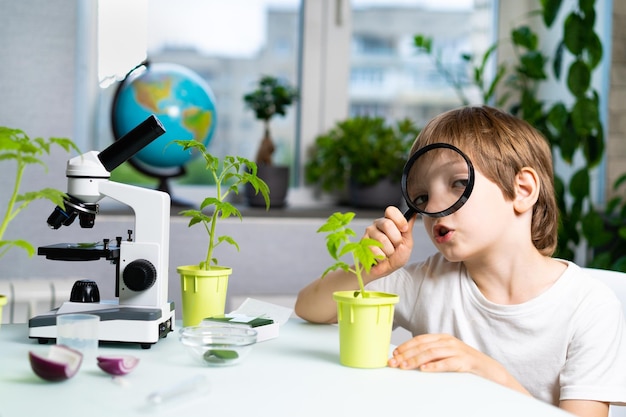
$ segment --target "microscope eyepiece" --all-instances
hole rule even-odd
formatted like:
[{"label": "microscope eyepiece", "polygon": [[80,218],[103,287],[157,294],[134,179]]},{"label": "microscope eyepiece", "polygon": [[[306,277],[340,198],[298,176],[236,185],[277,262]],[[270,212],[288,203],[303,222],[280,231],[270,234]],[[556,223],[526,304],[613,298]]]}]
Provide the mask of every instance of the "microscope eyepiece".
[{"label": "microscope eyepiece", "polygon": [[108,147],[99,153],[98,157],[106,170],[110,172],[117,167],[132,157],[146,146],[165,133],[165,129],[162,124],[156,116],[151,115],[141,123],[116,141]]},{"label": "microscope eyepiece", "polygon": [[85,203],[70,195],[67,196],[69,197],[64,199],[64,207],[57,206],[48,218],[47,223],[51,229],[59,229],[62,225],[67,226],[71,225],[78,215],[81,228],[93,228],[95,221],[95,217],[98,212],[98,205],[96,204]]}]

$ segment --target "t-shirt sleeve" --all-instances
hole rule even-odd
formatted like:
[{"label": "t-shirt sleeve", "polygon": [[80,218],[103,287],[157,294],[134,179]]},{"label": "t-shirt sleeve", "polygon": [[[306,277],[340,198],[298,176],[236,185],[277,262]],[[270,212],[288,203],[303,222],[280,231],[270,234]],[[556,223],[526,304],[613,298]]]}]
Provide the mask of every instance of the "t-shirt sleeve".
[{"label": "t-shirt sleeve", "polygon": [[609,402],[618,405],[626,405],[626,325],[621,305],[610,289],[605,289],[611,294],[598,294],[598,297],[594,297],[572,317],[572,322],[576,327],[568,347],[566,362],[560,374],[560,400],[577,399]]}]

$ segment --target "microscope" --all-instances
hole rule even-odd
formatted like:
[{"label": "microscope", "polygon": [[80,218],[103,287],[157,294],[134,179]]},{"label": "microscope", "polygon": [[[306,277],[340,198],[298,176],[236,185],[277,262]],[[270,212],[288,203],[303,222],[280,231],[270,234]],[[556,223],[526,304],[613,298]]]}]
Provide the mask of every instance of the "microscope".
[{"label": "microscope", "polygon": [[134,231],[130,230],[125,238],[105,239],[97,243],[61,243],[38,248],[38,254],[52,260],[73,261],[89,261],[103,258],[116,265],[115,300],[101,300],[96,282],[89,280],[80,280],[75,283],[70,294],[70,299],[57,308],[29,319],[29,337],[43,344],[56,338],[56,319],[58,315],[73,313],[94,314],[100,316],[99,337],[100,342],[116,342],[139,343],[145,350],[172,331],[174,319],[174,303],[167,300],[168,291],[170,196],[164,192],[109,181],[111,171],[123,163],[166,131],[155,115],[150,117],[101,152],[91,151],[69,160],[66,167],[67,185],[67,195],[63,207],[57,206],[47,220],[49,227],[55,229],[72,224],[78,216],[81,228],[93,228],[98,210],[98,202],[106,196],[132,208],[135,216]]}]

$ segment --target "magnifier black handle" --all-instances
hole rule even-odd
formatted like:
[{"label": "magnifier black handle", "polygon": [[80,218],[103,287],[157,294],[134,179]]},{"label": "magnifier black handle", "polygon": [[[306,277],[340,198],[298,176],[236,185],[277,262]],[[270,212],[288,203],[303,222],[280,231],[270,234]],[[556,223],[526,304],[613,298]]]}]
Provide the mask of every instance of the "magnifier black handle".
[{"label": "magnifier black handle", "polygon": [[411,208],[408,208],[404,213],[404,217],[405,217],[407,221],[411,220],[412,217],[417,214],[417,212]]},{"label": "magnifier black handle", "polygon": [[110,172],[129,159],[146,146],[165,132],[165,129],[156,116],[152,115],[98,154],[98,158],[108,172]]}]

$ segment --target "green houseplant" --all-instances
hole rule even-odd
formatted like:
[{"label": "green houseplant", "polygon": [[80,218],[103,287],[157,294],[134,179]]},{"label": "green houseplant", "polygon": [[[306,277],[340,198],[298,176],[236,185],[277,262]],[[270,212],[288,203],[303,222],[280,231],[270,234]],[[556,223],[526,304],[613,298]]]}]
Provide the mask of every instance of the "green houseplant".
[{"label": "green houseplant", "polygon": [[409,150],[419,131],[413,122],[409,119],[400,120],[391,125],[387,124],[382,117],[358,116],[338,122],[332,129],[316,138],[314,144],[308,151],[307,161],[305,165],[305,179],[308,184],[313,184],[324,192],[337,194],[348,201],[340,201],[356,207],[384,208],[389,205],[397,205],[401,202],[400,181],[403,167],[408,155]]},{"label": "green houseplant", "polygon": [[63,208],[65,193],[58,190],[49,188],[21,193],[22,180],[27,167],[33,165],[38,165],[46,168],[46,163],[40,158],[44,155],[49,155],[52,147],[57,146],[70,153],[71,149],[79,150],[71,139],[54,137],[47,139],[39,137],[31,139],[23,130],[4,127],[0,127],[0,162],[14,162],[16,167],[12,190],[8,201],[5,207],[5,211],[0,224],[0,259],[12,248],[16,247],[25,250],[31,257],[35,251],[33,245],[23,239],[5,240],[4,235],[11,221],[35,200],[40,199],[46,199]]},{"label": "green houseplant", "polygon": [[[212,175],[216,185],[216,195],[205,198],[198,209],[183,210],[180,214],[190,218],[188,226],[201,225],[205,228],[208,236],[206,255],[197,265],[177,266],[177,271],[181,276],[183,312],[183,326],[197,325],[203,318],[224,313],[228,280],[232,272],[232,268],[219,265],[214,253],[215,248],[225,242],[240,250],[237,242],[230,236],[217,234],[216,227],[218,220],[234,216],[242,219],[241,212],[226,199],[232,193],[238,194],[240,186],[249,184],[258,193],[262,195],[268,209],[269,207],[269,190],[267,184],[257,176],[257,168],[255,163],[243,157],[227,156],[222,160],[210,154],[202,143],[194,140],[173,141],[185,150],[193,150],[200,153],[205,162],[205,167]],[[208,208],[213,209],[209,214],[203,211]]]},{"label": "green houseplant", "polygon": [[[246,106],[254,112],[256,119],[262,121],[264,126],[264,133],[255,158],[259,176],[268,184],[271,191],[270,196],[271,206],[276,207],[284,206],[289,184],[289,167],[282,165],[273,165],[273,155],[276,147],[271,134],[270,125],[272,119],[277,116],[285,116],[289,107],[298,99],[298,90],[274,76],[262,76],[254,90],[244,95],[243,99]],[[250,206],[264,206],[263,201],[252,187],[247,187],[247,196]]]},{"label": "green houseplant", "polygon": [[[343,365],[358,368],[376,368],[386,366],[393,322],[394,306],[399,300],[398,295],[379,292],[365,291],[362,274],[370,271],[372,267],[383,255],[375,255],[372,246],[382,247],[381,242],[368,238],[352,241],[356,235],[350,224],[356,214],[352,212],[342,213],[336,212],[318,229],[318,233],[327,233],[326,242],[328,252],[336,262],[324,271],[323,278],[329,272],[339,269],[352,273],[356,276],[359,286],[359,291],[337,291],[332,296],[337,303],[340,340],[340,361]],[[345,256],[352,256],[353,265],[348,264],[343,260]]]}]

